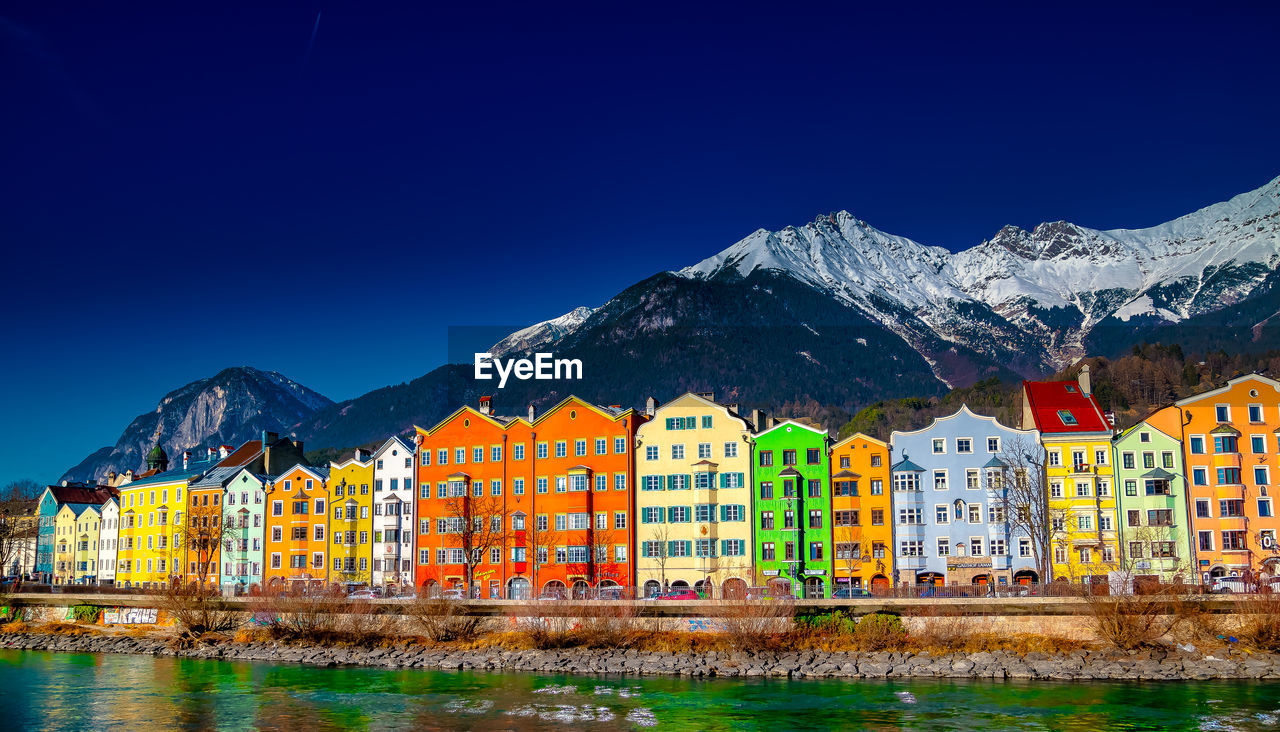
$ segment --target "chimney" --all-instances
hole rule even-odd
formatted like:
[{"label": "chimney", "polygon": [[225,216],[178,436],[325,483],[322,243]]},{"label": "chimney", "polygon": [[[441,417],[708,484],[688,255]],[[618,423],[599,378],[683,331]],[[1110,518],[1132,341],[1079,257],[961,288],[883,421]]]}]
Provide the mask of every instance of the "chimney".
[{"label": "chimney", "polygon": [[268,442],[273,443],[277,442],[279,439],[278,433],[274,432],[266,432],[266,436],[265,438]]},{"label": "chimney", "polygon": [[1090,368],[1088,364],[1082,365],[1082,367],[1078,377],[1078,381],[1081,392],[1085,397],[1089,397],[1091,394],[1091,387]]},{"label": "chimney", "polygon": [[729,411],[736,414],[738,411],[739,404],[735,403],[729,403],[731,404],[722,405]]},{"label": "chimney", "polygon": [[714,402],[714,392],[697,392],[696,395],[710,401]]},{"label": "chimney", "polygon": [[536,407],[531,403],[528,407],[528,420],[531,424],[535,420],[536,412]]},{"label": "chimney", "polygon": [[191,450],[186,450],[183,454],[183,470],[187,469],[193,455]]},{"label": "chimney", "polygon": [[369,450],[362,448],[357,448],[355,452],[355,457],[358,462],[365,462],[372,456]]},{"label": "chimney", "polygon": [[211,446],[207,448],[207,459],[212,460],[217,458],[218,454],[217,448]]},{"label": "chimney", "polygon": [[757,409],[752,409],[752,422],[757,433],[766,430],[768,426],[765,424],[766,414],[763,410]]},{"label": "chimney", "polygon": [[481,396],[479,399],[479,410],[480,414],[488,416],[492,414],[492,407],[491,396]]},{"label": "chimney", "polygon": [[657,405],[656,399],[652,396],[646,398],[645,407],[645,413],[647,417],[653,417],[656,411]]},{"label": "chimney", "polygon": [[218,450],[219,458],[223,459],[229,456],[234,450],[233,446],[224,444],[219,446]]}]

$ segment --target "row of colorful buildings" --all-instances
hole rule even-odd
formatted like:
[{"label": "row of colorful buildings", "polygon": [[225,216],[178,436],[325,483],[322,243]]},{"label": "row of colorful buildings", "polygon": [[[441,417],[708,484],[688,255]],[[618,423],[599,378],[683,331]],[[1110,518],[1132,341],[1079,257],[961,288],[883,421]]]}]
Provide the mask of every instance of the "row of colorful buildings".
[{"label": "row of colorful buildings", "polygon": [[644,592],[686,587],[732,594],[756,585],[818,598],[876,587],[931,584],[1006,585],[1054,581],[1099,582],[1122,575],[1204,583],[1217,575],[1277,575],[1276,519],[1271,502],[1271,462],[1280,456],[1280,382],[1252,374],[1161,409],[1121,432],[1091,392],[1087,366],[1076,381],[1023,382],[1021,423],[1010,427],[964,408],[919,430],[893,432],[888,443],[860,433],[838,440],[805,419],[776,419],[693,393],[639,410],[569,398],[542,414],[499,416],[486,396],[405,440],[397,437],[324,467],[308,465],[300,443],[268,433],[237,448],[222,445],[172,467],[158,446],[147,457],[147,471],[98,485],[49,486],[40,500],[37,572],[55,582],[158,588],[178,582],[217,585],[229,592],[298,585],[470,588],[475,596],[514,598],[632,586]]}]

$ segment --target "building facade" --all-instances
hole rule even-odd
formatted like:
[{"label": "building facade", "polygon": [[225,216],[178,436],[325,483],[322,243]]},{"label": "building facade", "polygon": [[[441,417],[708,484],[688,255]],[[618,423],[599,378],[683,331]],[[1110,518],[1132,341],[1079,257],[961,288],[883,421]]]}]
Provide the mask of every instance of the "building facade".
[{"label": "building facade", "polygon": [[1051,518],[1052,574],[1055,581],[1105,583],[1110,573],[1119,570],[1118,534],[1111,443],[1113,432],[1112,420],[1102,410],[1091,390],[1089,367],[1084,365],[1077,381],[1023,382],[1023,428],[1039,430],[1046,455],[1046,468]]},{"label": "building facade", "polygon": [[115,582],[116,554],[119,537],[119,527],[120,513],[118,499],[113,497],[102,504],[97,563],[98,569],[98,584],[105,586],[114,586]]},{"label": "building facade", "polygon": [[792,420],[785,420],[755,435],[753,450],[753,484],[755,539],[755,569],[757,583],[765,585],[771,594],[789,594],[797,597],[830,598],[833,577],[829,448],[826,431]]},{"label": "building facade", "polygon": [[236,469],[225,484],[224,514],[219,581],[224,593],[241,594],[264,585],[264,555],[266,524],[266,493],[267,477],[253,472],[248,468],[241,467]]},{"label": "building facade", "polygon": [[834,548],[834,588],[883,589],[892,586],[894,563],[891,493],[890,448],[886,442],[858,433],[833,444],[830,457],[832,505],[832,544]]},{"label": "building facade", "polygon": [[412,587],[414,559],[413,542],[416,526],[415,463],[416,447],[397,437],[391,437],[373,454],[373,533],[372,580],[375,585],[401,590]]},{"label": "building facade", "polygon": [[742,597],[752,583],[751,458],[752,424],[708,395],[687,393],[657,408],[651,419],[639,426],[636,437],[635,531],[638,550],[635,584],[647,597],[667,588],[719,589],[724,596]]},{"label": "building facade", "polygon": [[[1195,581],[1196,575],[1192,561],[1193,551],[1188,513],[1188,485],[1183,467],[1182,444],[1178,438],[1154,427],[1150,421],[1143,421],[1117,435],[1114,441],[1113,463],[1116,480],[1122,568],[1136,579],[1150,579],[1164,582]],[[1164,411],[1176,412],[1178,408],[1170,406],[1158,411],[1151,418],[1161,422],[1178,419],[1176,414],[1161,415]]]},{"label": "building facade", "polygon": [[330,579],[348,587],[371,586],[373,578],[374,540],[373,516],[374,494],[374,464],[368,452],[357,449],[353,456],[345,460],[331,462],[329,468],[329,523],[332,540],[330,546]]},{"label": "building facade", "polygon": [[1280,480],[1280,469],[1275,465],[1280,449],[1280,382],[1255,374],[1230,379],[1226,386],[1178,401],[1173,410],[1163,410],[1147,420],[1166,433],[1181,435],[1186,475],[1189,483],[1189,516],[1194,533],[1195,569],[1201,581],[1207,582],[1216,577],[1237,575],[1252,579],[1280,576],[1280,552],[1275,539],[1280,526],[1271,492],[1277,489],[1273,478]]},{"label": "building facade", "polygon": [[1040,436],[1033,430],[1018,430],[1001,425],[995,418],[976,415],[963,405],[955,414],[935,419],[926,429],[893,432],[892,447],[901,460],[892,467],[892,501],[895,541],[895,561],[899,583],[921,585],[973,585],[994,587],[1041,581],[1029,530],[1013,521],[1010,514],[1018,507],[1011,495],[1005,453],[1018,441],[1035,446]]},{"label": "building facade", "polygon": [[322,588],[329,583],[328,493],[327,488],[328,469],[299,464],[285,470],[268,484],[265,498],[267,505],[264,580],[268,589],[277,590],[305,588],[310,589]]}]

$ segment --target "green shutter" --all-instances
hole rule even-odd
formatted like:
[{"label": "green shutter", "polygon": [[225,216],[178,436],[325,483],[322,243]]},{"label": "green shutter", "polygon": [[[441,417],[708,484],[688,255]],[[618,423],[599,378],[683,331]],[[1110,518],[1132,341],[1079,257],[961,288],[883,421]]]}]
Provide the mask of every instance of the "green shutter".
[{"label": "green shutter", "polygon": [[727,474],[721,472],[718,476],[719,480],[719,488],[727,488]]},{"label": "green shutter", "polygon": [[688,506],[690,507],[686,507],[687,511],[685,515],[686,517],[686,522],[692,522],[693,518],[693,506]]},{"label": "green shutter", "polygon": [[686,486],[692,489],[693,487],[693,477],[695,477],[691,474],[686,476]]},{"label": "green shutter", "polygon": [[658,485],[657,490],[665,490],[666,487],[665,476],[660,475],[656,476]]},{"label": "green shutter", "polygon": [[665,508],[661,507],[657,507],[657,523],[663,523],[665,520]]},{"label": "green shutter", "polygon": [[667,430],[672,430],[674,425],[674,418],[666,418],[665,425]]}]

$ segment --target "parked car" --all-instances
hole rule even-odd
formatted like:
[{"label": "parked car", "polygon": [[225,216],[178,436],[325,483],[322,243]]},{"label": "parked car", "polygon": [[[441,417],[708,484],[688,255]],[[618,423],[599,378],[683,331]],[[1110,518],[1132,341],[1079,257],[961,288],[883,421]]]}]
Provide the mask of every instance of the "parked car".
[{"label": "parked car", "polygon": [[375,599],[380,595],[369,589],[362,589],[360,590],[356,590],[348,594],[348,599]]},{"label": "parked car", "polygon": [[832,592],[832,599],[845,599],[868,598],[873,597],[868,590],[861,588],[841,587]]},{"label": "parked car", "polygon": [[596,592],[596,599],[605,600],[620,600],[624,598],[624,592],[622,587],[605,587],[603,588],[598,588]]},{"label": "parked car", "polygon": [[675,589],[661,594],[656,598],[660,600],[681,601],[699,600],[701,598],[697,592],[691,589]]},{"label": "parked car", "polygon": [[1220,577],[1214,578],[1210,586],[1210,592],[1216,594],[1236,594],[1257,592],[1257,587],[1255,583],[1249,582],[1238,576],[1236,577]]},{"label": "parked car", "polygon": [[444,599],[460,600],[465,599],[465,592],[460,588],[449,588],[441,591],[440,597]]}]

